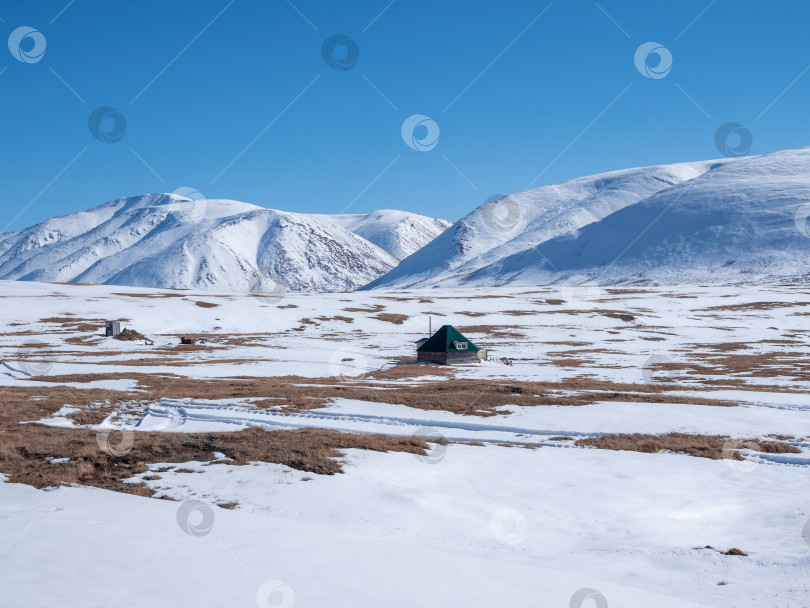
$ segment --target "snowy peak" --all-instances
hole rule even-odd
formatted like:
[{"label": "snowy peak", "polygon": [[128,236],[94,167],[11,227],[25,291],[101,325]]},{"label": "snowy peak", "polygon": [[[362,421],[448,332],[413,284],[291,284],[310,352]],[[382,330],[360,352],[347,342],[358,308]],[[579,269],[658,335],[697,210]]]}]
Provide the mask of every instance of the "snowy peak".
[{"label": "snowy peak", "polygon": [[[400,260],[364,237],[344,228],[328,216],[316,216],[273,210],[233,200],[195,200],[173,194],[152,194],[113,200],[93,209],[51,219],[23,231],[0,236],[0,279],[100,283],[150,287],[215,289],[247,292],[262,284],[284,290],[349,291],[392,269]],[[398,212],[378,212],[380,225],[375,228],[373,216],[340,216],[357,218],[349,222],[400,252],[425,244],[443,228],[427,229],[438,221],[414,215],[415,230],[402,232],[394,218]],[[400,230],[388,237],[386,230]]]},{"label": "snowy peak", "polygon": [[719,160],[631,169],[580,178],[504,197],[479,207],[421,250],[367,287],[410,287],[414,286],[532,284],[573,280],[621,283],[802,281],[808,275],[802,267],[810,241],[796,226],[795,215],[810,199],[810,148],[757,157]]},{"label": "snowy peak", "polygon": [[388,210],[378,210],[367,214],[350,214],[311,216],[322,218],[362,237],[378,246],[400,260],[406,258],[426,245],[453,224],[446,220],[432,218],[404,211]]}]

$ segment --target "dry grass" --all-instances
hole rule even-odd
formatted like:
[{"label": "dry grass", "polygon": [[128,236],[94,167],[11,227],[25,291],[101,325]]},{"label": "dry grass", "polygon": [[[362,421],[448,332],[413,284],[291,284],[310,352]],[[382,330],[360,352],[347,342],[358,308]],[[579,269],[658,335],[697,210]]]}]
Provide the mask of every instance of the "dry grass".
[{"label": "dry grass", "polygon": [[730,305],[715,306],[696,310],[700,311],[747,312],[766,311],[783,308],[787,308],[810,305],[810,302],[749,302]]},{"label": "dry grass", "polygon": [[[575,445],[596,447],[602,449],[621,451],[630,451],[648,453],[657,453],[665,450],[686,453],[694,456],[712,459],[722,459],[724,455],[724,448],[728,449],[728,443],[729,437],[714,435],[703,435],[680,433],[669,433],[660,435],[642,434],[616,434],[576,440]],[[749,440],[738,440],[737,445],[750,449],[757,446],[761,452],[770,453],[801,453],[799,449],[792,445],[774,441]],[[743,460],[736,449],[732,456],[738,460]]]},{"label": "dry grass", "polygon": [[[714,551],[723,555],[732,556],[740,556],[747,557],[748,555],[747,553],[737,548],[731,548],[725,551],[720,550],[710,545],[707,545],[703,547],[693,547],[693,549],[698,550],[709,550]],[[722,581],[716,584],[720,585],[728,584],[724,581]]]},{"label": "dry grass", "polygon": [[385,306],[380,304],[375,304],[365,308],[357,307],[352,307],[344,308],[343,311],[348,312],[371,313],[377,313],[383,311],[385,308]]},{"label": "dry grass", "polygon": [[122,292],[120,293],[112,293],[111,295],[117,296],[139,298],[153,298],[157,299],[170,298],[182,298],[187,297],[181,293],[177,294],[167,293],[126,293]]},{"label": "dry grass", "polygon": [[219,307],[220,305],[221,304],[207,302],[203,301],[195,301],[195,305],[202,308],[210,308]]},{"label": "dry grass", "polygon": [[495,339],[523,339],[526,337],[524,333],[520,332],[517,327],[488,325],[466,325],[457,327],[462,334],[473,333],[485,334]]},{"label": "dry grass", "polygon": [[408,315],[393,313],[381,313],[372,317],[382,321],[389,322],[396,325],[400,325],[410,318]]},{"label": "dry grass", "polygon": [[[667,394],[666,389],[679,387],[666,385],[622,384],[580,378],[557,382],[516,382],[496,380],[449,379],[413,385],[386,381],[423,375],[451,375],[451,367],[413,363],[394,366],[355,380],[342,382],[336,378],[270,377],[235,377],[223,379],[201,379],[178,376],[136,373],[82,374],[41,377],[37,380],[53,383],[86,383],[91,381],[128,379],[138,382],[138,391],[119,393],[118,399],[154,401],[162,397],[179,399],[188,398],[216,399],[273,398],[268,403],[294,411],[323,407],[335,398],[355,399],[375,403],[396,403],[420,409],[448,411],[467,415],[490,416],[497,414],[497,408],[506,405],[531,406],[558,405],[578,406],[598,402],[632,402],[690,404],[733,407],[734,402],[700,397]],[[32,394],[47,394],[49,389],[31,387]],[[53,387],[58,392],[69,390],[64,387]]]},{"label": "dry grass", "polygon": [[[122,480],[147,471],[150,463],[165,462],[212,461],[214,451],[221,452],[231,459],[228,464],[241,465],[257,461],[283,464],[298,470],[329,475],[342,472],[338,459],[344,449],[363,449],[381,452],[396,451],[425,455],[427,444],[419,438],[352,434],[320,429],[302,429],[287,431],[265,431],[255,428],[229,433],[135,433],[132,450],[120,457],[110,455],[100,449],[95,432],[84,429],[70,429],[28,424],[3,429],[0,451],[0,468],[11,482],[28,484],[38,488],[75,483],[148,496],[153,493],[145,485],[123,484]],[[70,463],[52,465],[45,458],[70,458]],[[114,433],[109,437],[111,446],[120,444],[122,438]]]},{"label": "dry grass", "polygon": [[[721,350],[717,352],[689,352],[689,365],[685,366],[693,374],[705,376],[722,376],[732,380],[729,376],[733,376],[740,380],[746,377],[791,379],[795,381],[804,382],[810,381],[810,361],[805,353],[795,351],[791,352],[787,351],[766,352],[753,354],[738,354]],[[785,391],[786,387],[773,387],[778,391]]]},{"label": "dry grass", "polygon": [[632,322],[635,320],[635,316],[631,314],[627,313],[611,312],[604,312],[603,315],[610,318],[615,318],[621,320],[625,322]]}]

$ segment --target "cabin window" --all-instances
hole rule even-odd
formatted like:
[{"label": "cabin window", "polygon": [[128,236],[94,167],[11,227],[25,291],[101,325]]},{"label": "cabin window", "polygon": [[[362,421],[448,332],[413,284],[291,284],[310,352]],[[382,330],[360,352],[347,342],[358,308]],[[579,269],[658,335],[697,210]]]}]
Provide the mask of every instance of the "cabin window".
[{"label": "cabin window", "polygon": [[466,342],[454,342],[453,345],[456,350],[467,350],[468,343]]}]

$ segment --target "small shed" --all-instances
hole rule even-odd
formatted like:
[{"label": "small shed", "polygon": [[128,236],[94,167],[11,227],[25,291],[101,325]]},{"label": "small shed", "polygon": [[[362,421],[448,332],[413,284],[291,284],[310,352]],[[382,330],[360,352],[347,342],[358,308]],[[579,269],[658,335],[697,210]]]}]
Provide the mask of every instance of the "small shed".
[{"label": "small shed", "polygon": [[417,361],[445,364],[466,363],[476,362],[480,360],[482,352],[475,344],[460,333],[457,329],[450,325],[444,325],[429,338],[421,343],[417,349]]},{"label": "small shed", "polygon": [[105,336],[110,337],[115,337],[121,333],[120,324],[120,320],[108,320],[105,324]]}]

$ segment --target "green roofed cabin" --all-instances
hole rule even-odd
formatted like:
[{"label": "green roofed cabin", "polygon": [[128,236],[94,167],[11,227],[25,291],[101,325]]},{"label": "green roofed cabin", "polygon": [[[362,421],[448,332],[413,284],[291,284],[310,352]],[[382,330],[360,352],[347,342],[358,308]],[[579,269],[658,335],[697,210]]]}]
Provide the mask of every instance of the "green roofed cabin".
[{"label": "green roofed cabin", "polygon": [[460,333],[457,329],[450,325],[444,325],[439,329],[428,339],[421,340],[416,344],[420,344],[417,349],[417,361],[447,364],[479,362],[483,352],[472,342]]}]

